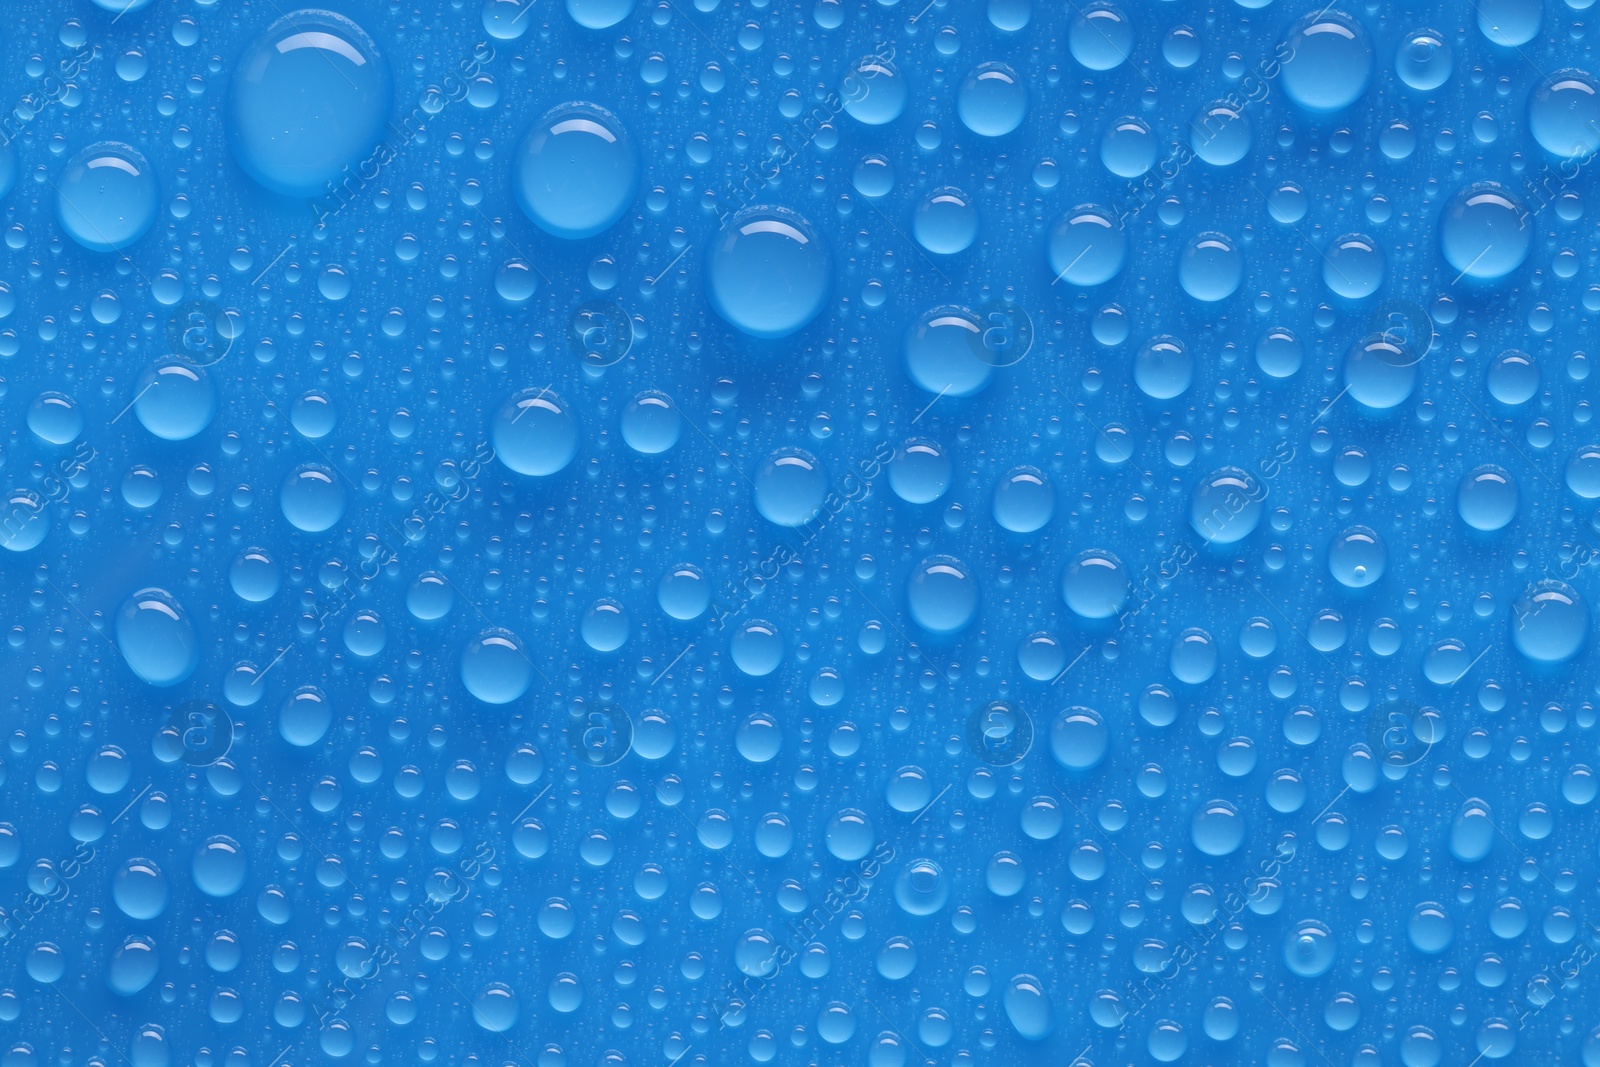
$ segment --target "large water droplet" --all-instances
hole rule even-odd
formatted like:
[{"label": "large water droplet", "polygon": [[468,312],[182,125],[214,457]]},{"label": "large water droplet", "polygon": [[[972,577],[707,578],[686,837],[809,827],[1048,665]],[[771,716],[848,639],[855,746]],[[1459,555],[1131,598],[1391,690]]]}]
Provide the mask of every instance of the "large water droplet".
[{"label": "large water droplet", "polygon": [[1292,54],[1282,64],[1281,78],[1286,94],[1298,105],[1311,113],[1327,113],[1341,110],[1355,103],[1365,93],[1374,65],[1374,54],[1369,38],[1361,23],[1340,12],[1325,9],[1303,16],[1294,26],[1286,42]]},{"label": "large water droplet", "polygon": [[56,213],[63,230],[83,247],[96,252],[120,251],[140,239],[154,223],[158,210],[159,189],[153,171],[142,153],[128,144],[107,141],[93,144],[79,152],[67,165],[57,182]]},{"label": "large water droplet", "polygon": [[497,628],[485,631],[467,644],[461,655],[460,672],[463,683],[472,695],[485,703],[498,705],[510,703],[524,695],[532,683],[535,668],[524,651],[521,639],[509,630]]},{"label": "large water droplet", "polygon": [[188,613],[171,594],[160,588],[148,587],[136,592],[123,604],[116,617],[116,644],[133,672],[148,684],[161,687],[172,686],[188,679],[198,665],[200,657],[199,641]]},{"label": "large water droplet", "polygon": [[576,455],[579,441],[579,429],[576,417],[563,399],[549,389],[529,388],[513,395],[497,411],[490,429],[491,439],[497,458],[510,470],[527,476],[546,477],[565,469]]},{"label": "large water droplet", "polygon": [[777,338],[791,335],[811,322],[826,306],[832,287],[831,257],[807,220],[785,207],[753,207],[733,215],[708,249],[706,272],[707,296],[716,312],[727,322],[747,334],[760,338]]},{"label": "large water droplet", "polygon": [[573,102],[555,107],[535,123],[523,141],[513,164],[513,186],[519,204],[528,218],[554,237],[579,240],[601,233],[616,223],[634,202],[642,179],[640,157],[626,128],[616,116],[593,103]]},{"label": "large water droplet", "polygon": [[327,193],[342,198],[359,194],[367,183],[356,164],[382,140],[393,98],[388,66],[365,31],[347,17],[331,12],[306,8],[281,17],[244,49],[235,67],[228,106],[230,142],[235,159],[248,174],[267,189],[289,196],[309,197]]},{"label": "large water droplet", "polygon": [[1441,248],[1449,264],[1463,276],[1481,280],[1493,280],[1506,277],[1523,264],[1531,248],[1532,232],[1527,223],[1527,213],[1520,199],[1499,183],[1485,181],[1473,184],[1459,191],[1446,205],[1439,224]]}]

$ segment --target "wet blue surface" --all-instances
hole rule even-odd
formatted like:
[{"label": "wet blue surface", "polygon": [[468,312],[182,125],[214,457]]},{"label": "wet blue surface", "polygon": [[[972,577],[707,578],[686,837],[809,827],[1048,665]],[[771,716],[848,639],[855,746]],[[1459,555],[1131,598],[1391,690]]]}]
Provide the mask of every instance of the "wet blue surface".
[{"label": "wet blue surface", "polygon": [[1591,165],[1600,145],[1593,11],[1584,0],[1295,7],[1288,0],[1138,3],[528,0],[334,3],[317,10],[211,0],[13,0],[0,70],[0,364],[4,749],[0,751],[0,1067],[449,1063],[557,1067],[760,1064],[1468,1064],[1493,1060],[1599,1065],[1595,564],[1600,558],[1600,448],[1587,348],[1600,303]]}]

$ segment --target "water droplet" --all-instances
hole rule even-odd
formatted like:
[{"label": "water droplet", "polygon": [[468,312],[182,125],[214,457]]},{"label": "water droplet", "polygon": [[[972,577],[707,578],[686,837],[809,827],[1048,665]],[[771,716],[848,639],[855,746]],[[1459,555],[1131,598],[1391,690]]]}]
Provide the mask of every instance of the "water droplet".
[{"label": "water droplet", "polygon": [[513,188],[522,211],[544,231],[556,237],[571,240],[592,237],[610,228],[624,215],[637,197],[642,177],[640,156],[625,126],[610,112],[592,103],[574,102],[556,106],[535,123],[520,145],[513,167]]},{"label": "water droplet", "polygon": [[565,469],[577,454],[579,439],[579,425],[568,404],[557,394],[546,388],[529,388],[514,394],[497,411],[490,429],[491,441],[500,462],[515,473],[537,477],[546,477]]},{"label": "water droplet", "polygon": [[1325,9],[1301,17],[1285,40],[1291,54],[1282,64],[1281,79],[1286,93],[1295,104],[1314,114],[1339,111],[1355,103],[1366,91],[1374,65],[1374,53],[1366,31],[1360,22],[1340,12]]},{"label": "water droplet", "polygon": [[107,141],[92,144],[75,155],[62,172],[57,182],[56,213],[61,226],[71,238],[88,250],[99,252],[120,251],[142,238],[155,222],[159,206],[159,189],[151,165],[137,149],[124,143]]},{"label": "water droplet", "polygon": [[235,67],[228,103],[228,127],[234,158],[249,175],[266,188],[286,196],[313,197],[326,192],[341,199],[359,194],[366,184],[356,163],[385,137],[385,121],[394,102],[389,69],[369,35],[353,21],[332,12],[305,8],[287,15],[272,24],[243,50]]},{"label": "water droplet", "polygon": [[753,337],[768,339],[789,336],[809,324],[826,306],[832,287],[832,263],[828,252],[805,217],[784,207],[752,207],[734,215],[715,238],[707,255],[706,276],[707,296],[716,312],[732,326]]},{"label": "water droplet", "polygon": [[160,588],[147,587],[136,592],[125,601],[117,615],[115,628],[117,647],[135,674],[148,684],[160,687],[177,685],[192,676],[200,660],[199,640],[187,611],[171,594]]}]

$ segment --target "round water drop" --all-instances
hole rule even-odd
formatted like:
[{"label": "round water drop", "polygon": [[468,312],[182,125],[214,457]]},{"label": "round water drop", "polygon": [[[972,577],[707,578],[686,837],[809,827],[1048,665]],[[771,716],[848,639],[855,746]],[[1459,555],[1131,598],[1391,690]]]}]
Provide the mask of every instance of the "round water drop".
[{"label": "round water drop", "polygon": [[1202,480],[1196,488],[1190,503],[1190,525],[1208,543],[1222,545],[1235,543],[1252,533],[1259,524],[1267,489],[1251,474],[1237,467],[1223,467]]},{"label": "round water drop", "polygon": [[891,778],[886,788],[886,794],[890,807],[899,812],[913,813],[921,810],[931,799],[933,791],[929,777],[921,768],[914,766],[900,768]]},{"label": "round water drop", "polygon": [[144,990],[156,977],[159,971],[160,959],[154,943],[149,937],[130,936],[113,952],[107,966],[106,981],[109,988],[119,996],[132,996]]},{"label": "round water drop", "polygon": [[159,210],[159,187],[150,165],[140,151],[125,143],[105,141],[88,146],[73,157],[57,179],[56,217],[67,234],[84,248],[98,252],[119,251],[139,240],[154,224]]},{"label": "round water drop", "polygon": [[52,526],[47,501],[38,493],[30,489],[14,489],[4,494],[0,501],[0,512],[4,512],[0,524],[0,545],[13,552],[24,552],[36,547],[43,541]]},{"label": "round water drop", "polygon": [[1283,225],[1294,225],[1304,218],[1308,210],[1309,198],[1300,186],[1292,182],[1281,182],[1267,196],[1270,218]]},{"label": "round water drop", "polygon": [[276,565],[264,549],[256,548],[247,548],[236,557],[230,569],[229,579],[232,589],[241,599],[251,603],[263,603],[276,595],[280,586],[280,578]]},{"label": "round water drop", "polygon": [[827,849],[837,859],[852,863],[865,857],[873,850],[874,832],[870,819],[861,811],[853,808],[839,810],[829,821],[824,836]]},{"label": "round water drop", "polygon": [[933,915],[950,900],[950,880],[944,874],[944,869],[930,859],[915,859],[904,866],[894,880],[894,901],[908,915]]},{"label": "round water drop", "polygon": [[1218,232],[1206,232],[1198,235],[1186,245],[1180,257],[1178,267],[1178,279],[1184,291],[1194,298],[1203,302],[1217,302],[1228,298],[1237,291],[1243,279],[1244,269],[1243,256],[1232,239]]},{"label": "round water drop", "polygon": [[[758,851],[768,858],[781,858],[788,855],[792,848],[794,836],[793,829],[786,817],[777,813],[770,813],[762,817],[754,836]],[[638,751],[637,742],[634,749]]]},{"label": "round water drop", "polygon": [[1331,969],[1337,956],[1337,943],[1329,927],[1320,921],[1307,919],[1300,922],[1285,937],[1283,952],[1284,960],[1290,971],[1301,977],[1310,978],[1320,977]]},{"label": "round water drop", "polygon": [[626,444],[636,452],[646,455],[656,455],[669,451],[678,443],[682,431],[683,419],[675,404],[667,394],[648,389],[634,397],[625,407],[621,417],[621,433]]},{"label": "round water drop", "polygon": [[1219,652],[1216,642],[1210,634],[1200,628],[1187,628],[1174,638],[1169,651],[1169,666],[1176,679],[1187,684],[1196,685],[1209,681],[1216,671]]},{"label": "round water drop", "polygon": [[346,648],[354,655],[365,658],[377,655],[386,645],[387,629],[378,614],[370,609],[361,609],[351,615],[344,625],[342,635]]},{"label": "round water drop", "polygon": [[1515,406],[1525,403],[1537,394],[1541,377],[1538,363],[1533,357],[1517,350],[1507,350],[1490,363],[1487,373],[1487,387],[1491,396],[1500,403]]},{"label": "round water drop", "polygon": [[1565,481],[1569,489],[1582,499],[1589,500],[1600,498],[1600,445],[1589,445],[1578,448],[1569,459],[1564,472]]},{"label": "round water drop", "polygon": [[1237,1035],[1241,1024],[1239,1011],[1232,1001],[1225,997],[1216,997],[1206,1007],[1203,1017],[1202,1025],[1208,1037],[1216,1041],[1228,1041]]},{"label": "round water drop", "polygon": [[1442,953],[1453,940],[1454,929],[1452,920],[1441,904],[1434,902],[1423,902],[1414,908],[1408,922],[1408,936],[1411,943],[1419,952],[1432,955]]},{"label": "round water drop", "polygon": [[690,621],[702,615],[710,605],[713,593],[712,584],[698,567],[685,563],[670,568],[660,579],[657,589],[658,604],[669,617],[682,621]]},{"label": "round water drop", "polygon": [[1083,707],[1069,707],[1057,715],[1052,722],[1050,742],[1053,757],[1061,766],[1073,770],[1085,770],[1098,765],[1104,757],[1109,743],[1109,731],[1099,712]]},{"label": "round water drop", "polygon": [[1220,857],[1232,854],[1242,845],[1246,834],[1246,821],[1234,805],[1224,800],[1210,800],[1199,807],[1191,818],[1191,839],[1199,850],[1207,855]]},{"label": "round water drop", "polygon": [[1515,271],[1526,259],[1532,243],[1532,230],[1528,223],[1528,214],[1519,198],[1500,183],[1486,181],[1472,184],[1455,194],[1446,205],[1439,223],[1441,249],[1450,266],[1462,276],[1487,281],[1503,278]]},{"label": "round water drop", "polygon": [[174,357],[157,363],[139,378],[133,408],[138,420],[150,432],[163,440],[181,441],[193,438],[210,424],[216,409],[216,392],[207,372]]},{"label": "round water drop", "polygon": [[1529,586],[1511,606],[1511,634],[1514,645],[1526,658],[1537,663],[1558,663],[1570,659],[1582,649],[1586,641],[1589,619],[1587,607],[1572,587],[1558,580],[1545,579]]},{"label": "round water drop", "polygon": [[351,291],[352,283],[349,273],[341,266],[334,264],[324,268],[318,276],[317,285],[319,293],[327,300],[336,302],[344,300]]},{"label": "round water drop", "polygon": [[[1431,682],[1443,686],[1453,685],[1463,677],[1473,664],[1474,657],[1463,642],[1454,638],[1446,638],[1435,644],[1425,655],[1423,665],[1424,674]],[[1400,737],[1404,731],[1398,731],[1396,737]]]},{"label": "round water drop", "polygon": [[611,652],[620,648],[627,640],[630,628],[628,614],[621,604],[609,598],[604,598],[594,602],[585,610],[580,626],[580,632],[585,644],[597,652]]},{"label": "round water drop", "polygon": [[148,587],[136,592],[123,603],[116,617],[116,645],[131,669],[146,683],[160,687],[169,687],[187,680],[198,666],[200,655],[199,641],[188,613],[171,594],[160,588]]},{"label": "round water drop", "polygon": [[1369,587],[1382,576],[1386,568],[1387,558],[1386,548],[1376,532],[1366,526],[1355,526],[1344,531],[1335,538],[1330,546],[1328,564],[1330,572],[1341,585],[1353,589]]},{"label": "round water drop", "polygon": [[734,963],[741,973],[753,978],[766,978],[775,973],[778,967],[781,945],[777,938],[764,929],[756,928],[746,931],[737,941],[734,948]]},{"label": "round water drop", "polygon": [[1537,36],[1542,22],[1543,0],[1480,0],[1474,4],[1479,31],[1493,44],[1509,48],[1517,48],[1527,44]]},{"label": "round water drop", "polygon": [[634,0],[566,0],[566,10],[575,23],[587,29],[596,30],[603,30],[619,24],[631,14],[634,8]]},{"label": "round water drop", "polygon": [[963,124],[974,133],[987,137],[999,137],[1014,131],[1024,119],[1029,103],[1026,85],[1012,68],[1000,62],[986,62],[973,69],[963,80],[957,92],[957,112]]},{"label": "round water drop", "polygon": [[531,23],[525,16],[528,8],[537,0],[484,0],[481,13],[481,20],[486,32],[492,37],[499,40],[516,40],[526,33]]},{"label": "round water drop", "polygon": [[1175,1062],[1183,1057],[1188,1049],[1188,1037],[1180,1023],[1169,1019],[1160,1019],[1153,1024],[1146,1040],[1146,1046],[1152,1058],[1158,1062],[1167,1063]]},{"label": "round water drop", "polygon": [[1076,12],[1069,31],[1069,48],[1073,56],[1082,66],[1094,71],[1111,70],[1128,59],[1132,52],[1134,35],[1131,20],[1118,8],[1107,2],[1097,2],[1074,8]]},{"label": "round water drop", "polygon": [[1240,107],[1222,101],[1205,106],[1190,121],[1190,144],[1199,158],[1213,166],[1224,167],[1237,163],[1248,154],[1254,139],[1254,127]]},{"label": "round water drop", "polygon": [[1025,28],[1031,20],[1032,9],[1030,0],[987,0],[987,16],[990,24],[1000,31],[1011,33],[1018,32]]},{"label": "round water drop", "polygon": [[784,656],[784,641],[776,626],[764,620],[755,619],[744,623],[734,634],[730,640],[730,655],[736,667],[749,677],[764,677],[778,668]]},{"label": "round water drop", "polygon": [[1519,494],[1517,484],[1505,469],[1492,465],[1484,465],[1476,468],[1463,477],[1458,487],[1457,510],[1463,521],[1475,529],[1487,532],[1498,531],[1510,523],[1518,510]]},{"label": "round water drop", "polygon": [[1125,178],[1135,178],[1144,175],[1156,162],[1160,147],[1159,140],[1148,123],[1138,117],[1128,116],[1116,120],[1107,128],[1100,145],[1101,162],[1112,174]]},{"label": "round water drop", "polygon": [[642,178],[640,155],[627,131],[615,115],[593,103],[573,102],[554,107],[536,122],[521,143],[513,164],[513,188],[518,204],[530,220],[554,237],[573,240],[594,236],[613,226],[636,200]]},{"label": "round water drop", "polygon": [[1120,612],[1127,602],[1131,586],[1129,571],[1116,556],[1107,551],[1092,549],[1080,553],[1065,569],[1062,586],[1063,596],[1068,607],[1082,619],[1110,619]]},{"label": "round water drop", "polygon": [[818,1015],[816,1025],[817,1036],[825,1043],[833,1045],[841,1045],[850,1040],[856,1032],[857,1024],[854,1014],[848,1005],[842,1002],[834,1001],[825,1005]]},{"label": "round water drop", "polygon": [[1426,92],[1439,88],[1448,80],[1453,70],[1453,53],[1446,36],[1432,29],[1422,28],[1406,34],[1397,47],[1395,57],[1395,68],[1402,81],[1411,88]]},{"label": "round water drop", "polygon": [[889,939],[879,950],[876,961],[876,968],[879,974],[886,979],[896,981],[906,978],[915,971],[918,961],[918,953],[910,939],[902,936],[897,936]]},{"label": "round water drop", "polygon": [[469,641],[461,653],[460,673],[463,684],[472,695],[485,703],[497,705],[507,704],[522,697],[530,687],[534,672],[533,664],[525,653],[521,639],[514,632],[501,628],[491,628]]},{"label": "round water drop", "polygon": [[1295,24],[1286,41],[1291,56],[1282,63],[1281,78],[1286,94],[1303,109],[1314,114],[1339,111],[1355,103],[1366,91],[1374,65],[1374,52],[1367,34],[1361,23],[1340,12],[1324,9],[1304,16]]},{"label": "round water drop", "polygon": [[516,393],[501,405],[494,417],[490,431],[491,441],[500,462],[515,473],[537,477],[546,477],[565,469],[577,454],[579,440],[578,420],[567,403],[558,395],[548,389],[530,388]]},{"label": "round water drop", "polygon": [[84,426],[83,414],[73,399],[66,394],[54,391],[48,391],[38,395],[28,406],[26,421],[29,428],[41,441],[49,444],[62,445],[70,443],[81,434]]},{"label": "round water drop", "polygon": [[393,101],[389,69],[370,37],[357,24],[333,12],[305,8],[282,17],[251,42],[241,54],[233,73],[226,120],[233,154],[242,169],[268,190],[294,197],[317,197],[349,167],[355,171],[363,157],[385,138],[385,126]]},{"label": "round water drop", "polygon": [[749,717],[740,725],[735,734],[735,747],[741,756],[749,762],[757,764],[765,763],[776,757],[782,746],[782,731],[772,717],[764,713],[758,713]]},{"label": "round water drop", "polygon": [[471,1016],[478,1026],[491,1033],[503,1033],[513,1028],[519,1018],[519,1004],[515,992],[504,983],[492,982],[483,989],[474,1000]]},{"label": "round water drop", "polygon": [[1029,636],[1018,646],[1018,665],[1028,677],[1037,681],[1048,681],[1056,678],[1067,664],[1066,651],[1062,644],[1052,635],[1042,632]]},{"label": "round water drop", "polygon": [[419,621],[434,621],[448,614],[454,603],[454,588],[443,575],[429,571],[419,576],[408,589],[406,601],[408,611]]},{"label": "round water drop", "polygon": [[231,896],[241,889],[247,877],[247,865],[245,853],[237,841],[225,835],[216,835],[209,838],[195,850],[191,868],[194,885],[205,895],[219,898]]},{"label": "round water drop", "polygon": [[28,951],[25,960],[25,969],[30,978],[40,983],[51,984],[61,979],[66,971],[66,958],[58,946],[50,942],[39,942]]},{"label": "round water drop", "polygon": [[307,685],[296,690],[284,700],[279,710],[278,725],[279,735],[290,744],[299,747],[309,747],[317,744],[325,737],[333,718],[333,705],[325,694],[315,686]]},{"label": "round water drop", "polygon": [[805,450],[787,447],[776,450],[765,459],[754,475],[753,497],[757,511],[769,521],[781,526],[799,527],[816,515],[827,494],[827,477],[819,461]]},{"label": "round water drop", "polygon": [[1003,1004],[1008,1019],[1020,1037],[1032,1041],[1042,1041],[1054,1033],[1054,1019],[1052,1002],[1041,981],[1031,974],[1018,974],[1010,980],[1004,993]]},{"label": "round water drop", "polygon": [[940,498],[950,486],[952,474],[952,465],[949,457],[936,442],[920,438],[912,438],[906,441],[888,467],[888,477],[891,489],[904,501],[914,504],[930,503]]},{"label": "round water drop", "polygon": [[337,412],[331,399],[324,393],[314,390],[302,394],[292,405],[290,415],[291,423],[299,434],[307,439],[316,440],[327,436],[333,429],[337,420]]},{"label": "round water drop", "polygon": [[975,316],[965,308],[945,306],[933,309],[923,315],[906,333],[902,346],[902,355],[908,375],[920,388],[943,397],[967,397],[980,391],[990,382],[994,369],[993,362],[979,358],[979,353],[984,351],[981,326]]},{"label": "round water drop", "polygon": [[1304,350],[1297,336],[1289,329],[1282,327],[1274,327],[1262,335],[1255,347],[1256,361],[1262,372],[1273,378],[1288,379],[1298,372],[1303,362]]},{"label": "round water drop", "polygon": [[1058,221],[1051,233],[1048,244],[1048,256],[1053,277],[1082,288],[1101,285],[1115,277],[1121,272],[1127,260],[1128,244],[1126,233],[1114,215],[1107,209],[1094,205],[1081,205]]},{"label": "round water drop", "polygon": [[1346,386],[1351,398],[1365,407],[1378,411],[1392,410],[1409,398],[1414,390],[1418,373],[1415,365],[1421,357],[1414,350],[1397,340],[1383,335],[1373,334],[1355,344],[1346,353],[1343,367]]},{"label": "round water drop", "polygon": [[840,95],[845,112],[857,121],[870,126],[884,125],[897,119],[904,111],[909,93],[907,80],[893,63],[873,54],[861,58],[843,79]]},{"label": "round water drop", "polygon": [[162,488],[161,480],[159,474],[147,466],[140,465],[131,468],[124,474],[121,484],[121,491],[124,501],[131,507],[141,510],[151,508],[160,500]]},{"label": "round water drop", "polygon": [[852,183],[858,192],[869,198],[881,198],[893,190],[895,177],[892,164],[886,157],[876,154],[864,156],[853,172]]},{"label": "round water drop", "polygon": [[1361,234],[1347,234],[1332,241],[1323,257],[1323,281],[1337,295],[1354,301],[1373,295],[1382,284],[1385,271],[1385,256],[1374,240]]},{"label": "round water drop", "polygon": [[1544,78],[1530,96],[1528,106],[1528,124],[1535,139],[1548,152],[1561,158],[1588,157],[1600,149],[1600,85],[1593,76],[1577,69],[1564,69]]},{"label": "round water drop", "polygon": [[1037,468],[1025,466],[1016,468],[1006,473],[997,484],[992,504],[992,512],[996,522],[1003,528],[1015,533],[1032,533],[1044,527],[1054,515],[1055,491],[1049,479]]},{"label": "round water drop", "polygon": [[1174,399],[1187,391],[1193,381],[1194,367],[1193,359],[1183,342],[1173,336],[1161,335],[1148,340],[1135,356],[1133,370],[1135,385],[1148,397],[1158,400]]},{"label": "round water drop", "polygon": [[917,208],[912,220],[912,233],[918,243],[929,252],[942,255],[953,255],[966,250],[976,238],[979,228],[977,209],[968,195],[959,189],[952,187],[945,187],[930,193]]},{"label": "round water drop", "polygon": [[1494,845],[1498,831],[1488,806],[1484,801],[1473,798],[1464,803],[1451,824],[1449,839],[1449,851],[1458,860],[1465,863],[1477,862],[1488,856]]},{"label": "round water drop", "polygon": [[537,292],[540,280],[539,276],[530,264],[520,259],[511,259],[504,263],[495,274],[495,292],[509,304],[520,305],[532,298]]},{"label": "round water drop", "polygon": [[750,336],[767,339],[785,337],[807,326],[826,306],[832,287],[832,265],[829,253],[805,218],[784,207],[751,207],[734,215],[710,244],[705,271],[707,296],[714,310],[731,325]]},{"label": "round water drop", "polygon": [[925,559],[911,575],[907,585],[908,610],[913,620],[928,632],[939,635],[953,634],[965,629],[976,618],[979,602],[978,586],[968,567],[953,557],[940,555]]},{"label": "round water drop", "polygon": [[1444,1047],[1434,1032],[1426,1027],[1413,1025],[1407,1032],[1400,1044],[1400,1059],[1403,1067],[1438,1067],[1444,1056]]},{"label": "round water drop", "polygon": [[112,897],[118,908],[128,917],[140,921],[147,921],[158,917],[165,911],[169,897],[168,881],[155,861],[138,857],[127,860],[112,878]]},{"label": "round water drop", "polygon": [[1253,658],[1264,658],[1272,654],[1277,649],[1277,632],[1271,621],[1259,615],[1246,621],[1241,628],[1239,639],[1241,650]]},{"label": "round water drop", "polygon": [[309,533],[320,533],[332,528],[342,517],[345,505],[345,490],[337,475],[319,464],[309,463],[295,468],[283,481],[278,502],[284,516],[296,529]]}]

